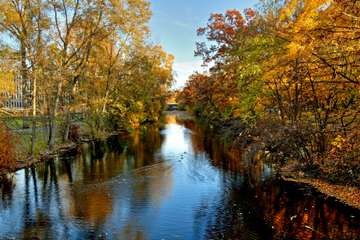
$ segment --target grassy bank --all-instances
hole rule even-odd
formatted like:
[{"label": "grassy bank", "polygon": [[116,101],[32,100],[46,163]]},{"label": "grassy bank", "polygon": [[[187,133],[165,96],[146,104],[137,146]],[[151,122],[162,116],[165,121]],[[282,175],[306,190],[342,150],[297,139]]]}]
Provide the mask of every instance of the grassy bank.
[{"label": "grassy bank", "polygon": [[[4,122],[3,128],[4,126],[2,140],[11,147],[2,156],[8,155],[12,158],[9,159],[7,164],[3,164],[0,168],[0,175],[7,174],[26,167],[32,166],[37,163],[48,160],[54,155],[73,148],[82,143],[100,138],[105,139],[113,133],[103,131],[101,135],[95,136],[91,133],[91,128],[82,122],[77,122],[73,123],[76,129],[75,136],[71,136],[69,140],[64,143],[62,139],[63,128],[61,126],[61,118],[59,121],[59,126],[57,129],[57,137],[55,139],[55,146],[50,150],[45,140],[43,130],[40,124],[36,124],[35,139],[35,146],[34,157],[31,156],[31,151],[33,134],[32,129],[22,129],[22,117],[18,117],[16,118],[12,118],[11,121]],[[1,159],[3,163],[5,159]]]}]

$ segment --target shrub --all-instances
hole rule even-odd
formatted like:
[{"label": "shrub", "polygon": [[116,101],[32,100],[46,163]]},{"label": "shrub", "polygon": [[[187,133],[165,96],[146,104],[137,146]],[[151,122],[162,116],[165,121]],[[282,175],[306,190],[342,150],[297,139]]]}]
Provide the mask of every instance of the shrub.
[{"label": "shrub", "polygon": [[80,126],[76,125],[77,124],[72,124],[69,129],[69,139],[75,142],[78,141],[80,136],[79,131]]},{"label": "shrub", "polygon": [[194,112],[196,116],[200,116],[200,115],[202,112],[201,108],[196,108],[194,111]]},{"label": "shrub", "polygon": [[13,150],[15,146],[16,143],[13,135],[11,131],[7,127],[2,124],[0,126],[0,170],[2,170],[6,168],[12,169],[16,167],[15,160],[15,154]]}]

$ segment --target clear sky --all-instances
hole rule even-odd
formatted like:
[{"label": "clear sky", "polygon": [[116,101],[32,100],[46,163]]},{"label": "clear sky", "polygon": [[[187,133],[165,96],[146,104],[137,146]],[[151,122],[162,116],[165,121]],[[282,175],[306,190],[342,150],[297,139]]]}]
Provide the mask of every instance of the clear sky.
[{"label": "clear sky", "polygon": [[152,31],[152,38],[154,41],[158,40],[166,52],[175,56],[175,62],[173,68],[177,73],[177,82],[175,87],[183,86],[188,77],[195,71],[203,72],[205,70],[201,66],[202,61],[201,57],[194,57],[194,50],[196,49],[195,42],[203,42],[207,40],[203,37],[197,37],[196,30],[200,27],[206,27],[206,25],[211,13],[220,13],[225,14],[226,10],[231,9],[236,9],[242,13],[245,8],[252,8],[260,1],[256,0],[170,0],[147,0],[151,2],[151,9],[154,14],[150,22],[150,27]]}]

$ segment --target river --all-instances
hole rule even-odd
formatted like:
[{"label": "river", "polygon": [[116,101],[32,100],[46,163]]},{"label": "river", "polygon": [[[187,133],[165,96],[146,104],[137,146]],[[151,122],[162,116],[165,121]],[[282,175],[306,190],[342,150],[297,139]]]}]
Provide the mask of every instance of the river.
[{"label": "river", "polygon": [[256,165],[250,168],[244,163],[248,160],[236,149],[226,149],[217,134],[207,129],[190,119],[181,119],[173,115],[167,115],[161,123],[136,134],[114,136],[103,142],[85,143],[67,153],[57,156],[53,160],[38,164],[35,168],[23,169],[0,180],[1,197],[0,202],[0,239],[7,239],[258,239],[360,239],[360,211],[337,201],[336,199],[320,195],[307,186],[281,180],[275,173],[274,165],[267,159],[260,159]]}]

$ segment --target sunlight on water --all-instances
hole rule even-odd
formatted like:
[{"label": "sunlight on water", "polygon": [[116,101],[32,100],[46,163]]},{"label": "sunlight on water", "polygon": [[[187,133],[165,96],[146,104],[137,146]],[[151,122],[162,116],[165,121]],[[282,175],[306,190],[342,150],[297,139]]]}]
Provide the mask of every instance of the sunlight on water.
[{"label": "sunlight on water", "polygon": [[260,159],[250,167],[246,165],[241,152],[237,149],[225,149],[221,143],[220,137],[191,120],[181,120],[174,116],[167,116],[162,125],[150,127],[146,133],[138,132],[130,136],[115,136],[104,142],[93,142],[85,144],[49,162],[39,164],[33,169],[20,170],[16,174],[8,176],[1,181],[0,220],[0,239],[24,238],[41,239],[233,239],[337,239],[354,239],[360,236],[359,211],[337,202],[333,199],[321,197],[312,192],[313,196],[308,196],[295,184],[278,180],[271,163],[265,159]]}]

